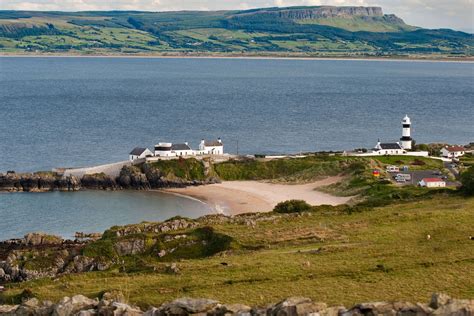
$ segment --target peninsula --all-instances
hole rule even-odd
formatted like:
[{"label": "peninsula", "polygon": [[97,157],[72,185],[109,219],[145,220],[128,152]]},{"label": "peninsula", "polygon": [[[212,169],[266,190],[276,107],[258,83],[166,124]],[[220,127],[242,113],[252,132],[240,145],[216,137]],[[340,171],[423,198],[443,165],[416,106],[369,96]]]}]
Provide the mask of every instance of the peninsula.
[{"label": "peninsula", "polygon": [[408,25],[398,15],[384,14],[381,7],[355,7],[309,6],[307,7],[267,8],[249,10],[213,11],[144,12],[130,11],[80,12],[56,12],[0,11],[0,51],[2,55],[17,54],[27,55],[120,56],[217,56],[240,57],[272,57],[395,58],[460,59],[472,59],[474,40],[472,34],[445,29],[430,30]]}]

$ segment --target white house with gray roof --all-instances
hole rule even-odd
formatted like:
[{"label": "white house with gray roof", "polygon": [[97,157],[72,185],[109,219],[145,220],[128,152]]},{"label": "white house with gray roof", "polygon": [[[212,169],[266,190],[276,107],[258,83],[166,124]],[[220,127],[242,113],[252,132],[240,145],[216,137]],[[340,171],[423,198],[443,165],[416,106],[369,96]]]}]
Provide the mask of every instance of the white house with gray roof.
[{"label": "white house with gray roof", "polygon": [[190,148],[187,142],[180,144],[172,144],[171,149],[174,154],[179,157],[194,156],[196,155],[196,152]]},{"label": "white house with gray roof", "polygon": [[224,146],[222,141],[221,138],[216,139],[218,140],[212,141],[202,139],[200,144],[199,145],[199,153],[205,155],[223,155],[224,153]]},{"label": "white house with gray roof", "polygon": [[394,143],[381,143],[379,140],[378,142],[374,148],[374,150],[373,148],[374,153],[381,155],[401,155],[405,153],[406,152],[398,142]]},{"label": "white house with gray roof", "polygon": [[138,159],[142,159],[144,158],[153,156],[153,153],[147,148],[136,147],[129,153],[129,157],[130,161],[134,161]]}]

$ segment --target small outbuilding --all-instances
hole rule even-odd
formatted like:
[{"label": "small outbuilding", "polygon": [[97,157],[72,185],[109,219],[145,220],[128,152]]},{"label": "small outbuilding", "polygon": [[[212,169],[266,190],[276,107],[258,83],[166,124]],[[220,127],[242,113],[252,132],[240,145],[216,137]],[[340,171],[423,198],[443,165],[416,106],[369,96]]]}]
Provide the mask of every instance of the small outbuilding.
[{"label": "small outbuilding", "polygon": [[441,153],[443,157],[450,158],[457,158],[462,156],[465,154],[466,150],[464,147],[458,146],[446,146],[441,149]]},{"label": "small outbuilding", "polygon": [[419,183],[420,186],[422,187],[433,188],[446,187],[446,182],[440,178],[423,178]]},{"label": "small outbuilding", "polygon": [[153,156],[153,153],[147,148],[136,147],[129,153],[129,157],[130,161],[134,161],[138,159],[142,159],[144,158]]}]

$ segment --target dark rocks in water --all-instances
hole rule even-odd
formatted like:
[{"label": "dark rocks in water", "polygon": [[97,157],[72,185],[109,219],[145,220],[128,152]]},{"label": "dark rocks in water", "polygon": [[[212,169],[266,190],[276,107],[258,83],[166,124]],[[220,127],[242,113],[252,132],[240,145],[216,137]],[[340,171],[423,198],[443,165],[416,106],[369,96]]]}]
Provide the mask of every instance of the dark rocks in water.
[{"label": "dark rocks in water", "polygon": [[65,177],[65,178],[55,173],[44,173],[42,172],[38,173],[18,174],[13,172],[9,172],[6,174],[0,174],[0,191],[17,192],[36,192],[59,191],[76,191],[81,189],[80,181],[74,176]]},{"label": "dark rocks in water", "polygon": [[113,178],[105,174],[101,173],[99,174],[87,174],[82,177],[81,181],[81,185],[82,187],[87,189],[104,190],[115,190],[120,189],[120,187]]},{"label": "dark rocks in water", "polygon": [[126,189],[147,190],[151,188],[150,184],[145,174],[140,171],[137,167],[130,166],[126,166],[122,168],[122,169],[118,178],[117,179],[117,183],[121,186]]}]

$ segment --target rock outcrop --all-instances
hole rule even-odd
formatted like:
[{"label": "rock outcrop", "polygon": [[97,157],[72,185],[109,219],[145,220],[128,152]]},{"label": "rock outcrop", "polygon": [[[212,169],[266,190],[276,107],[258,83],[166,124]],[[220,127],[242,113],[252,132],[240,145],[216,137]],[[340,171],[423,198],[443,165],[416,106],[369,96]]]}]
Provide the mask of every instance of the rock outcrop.
[{"label": "rock outcrop", "polygon": [[42,233],[31,233],[20,239],[8,240],[0,243],[0,284],[11,282],[19,282],[48,277],[55,277],[63,274],[83,272],[97,270],[104,270],[109,268],[110,263],[105,263],[97,259],[84,256],[80,252],[91,240],[76,241],[64,240],[57,236],[49,235]]},{"label": "rock outcrop", "polygon": [[241,304],[222,304],[217,301],[209,299],[180,298],[168,303],[165,303],[159,307],[151,307],[146,312],[135,306],[126,303],[121,293],[104,293],[101,299],[91,299],[81,295],[70,297],[65,297],[57,304],[47,301],[41,302],[35,298],[27,298],[19,305],[0,305],[0,315],[64,316],[69,315],[77,315],[84,316],[95,315],[136,316],[140,315],[149,316],[172,316],[197,315],[220,316],[225,315],[274,316],[298,316],[309,315],[332,316],[389,315],[395,315],[406,316],[410,315],[427,316],[450,315],[469,316],[474,314],[474,300],[464,300],[454,299],[445,295],[433,294],[433,298],[442,296],[447,300],[438,300],[434,309],[432,300],[430,304],[402,302],[371,302],[358,304],[348,309],[343,306],[335,306],[329,307],[324,303],[301,297],[293,297],[265,307],[252,307]]},{"label": "rock outcrop", "polygon": [[63,177],[54,173],[44,173],[22,174],[18,174],[13,172],[9,172],[6,174],[0,174],[0,191],[17,192],[35,192],[58,191],[77,191],[81,189],[81,183],[75,176]]},{"label": "rock outcrop", "polygon": [[[188,186],[194,186],[218,183],[221,181],[214,177],[209,177],[203,180],[188,180],[177,177],[167,177],[162,171],[147,164],[144,164],[141,169],[135,166],[124,166],[121,171],[118,177],[113,177],[103,173],[91,174],[85,174],[79,179],[74,176],[69,176],[65,177],[57,173],[49,172],[30,173],[18,174],[14,172],[9,172],[6,174],[0,174],[0,191],[17,192],[36,192],[59,191],[77,191],[82,189],[101,190],[118,190],[123,189],[144,190],[166,188],[180,188]],[[210,164],[204,164],[206,176],[209,174]]]}]

